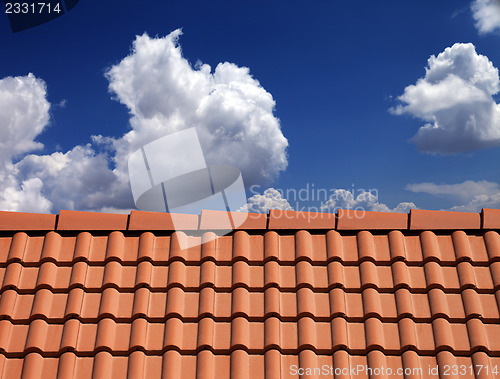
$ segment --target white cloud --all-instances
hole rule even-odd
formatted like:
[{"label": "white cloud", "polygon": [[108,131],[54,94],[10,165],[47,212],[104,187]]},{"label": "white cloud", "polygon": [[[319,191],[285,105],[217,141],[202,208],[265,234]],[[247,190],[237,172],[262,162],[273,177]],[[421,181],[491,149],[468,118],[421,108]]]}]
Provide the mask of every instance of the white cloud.
[{"label": "white cloud", "polygon": [[42,144],[34,140],[47,126],[50,119],[49,114],[50,104],[46,98],[46,84],[31,73],[26,76],[8,77],[0,80],[0,210],[23,211],[49,212],[53,204],[41,192],[43,185],[43,181],[36,177],[22,177],[13,161],[24,153],[42,148]]},{"label": "white cloud", "polygon": [[473,44],[457,43],[441,52],[437,57],[433,55],[429,58],[425,77],[418,80],[416,84],[406,87],[404,93],[398,99],[403,103],[389,110],[396,115],[409,114],[428,122],[420,128],[412,140],[422,152],[450,154],[492,147],[500,145],[500,106],[494,100],[492,96],[500,91],[498,71],[487,57],[477,53]]},{"label": "white cloud", "polygon": [[475,21],[475,25],[481,35],[482,34],[490,33],[500,28],[500,1],[496,0],[474,0],[471,5],[472,14]]},{"label": "white cloud", "polygon": [[108,156],[104,153],[97,153],[91,145],[87,144],[83,146],[77,146],[65,153],[56,152],[50,155],[28,155],[15,165],[20,178],[39,178],[44,184],[43,193],[52,202],[54,209],[99,210],[104,207],[125,208],[133,208],[133,203],[128,184],[128,178],[121,173],[108,167]]},{"label": "white cloud", "polygon": [[131,54],[109,70],[107,76],[110,82],[109,89],[116,95],[116,99],[128,107],[132,116],[130,122],[133,129],[117,142],[117,166],[121,168],[129,153],[146,143],[173,132],[190,127],[196,127],[208,164],[229,164],[240,168],[247,186],[271,182],[287,165],[286,149],[289,144],[281,131],[279,121],[273,114],[275,103],[272,96],[250,74],[248,68],[226,62],[218,64],[213,72],[209,65],[198,62],[194,69],[183,56],[178,41],[181,31],[177,30],[163,38],[151,38],[145,34],[136,38]]},{"label": "white cloud", "polygon": [[[370,192],[362,190],[358,190],[359,193],[355,196],[350,191],[343,189],[335,189],[327,201],[321,204],[320,208],[314,207],[307,207],[300,208],[299,203],[296,204],[297,210],[315,212],[335,213],[340,209],[355,209],[369,211],[408,213],[410,209],[418,208],[412,202],[405,202],[398,204],[395,208],[391,209],[387,205],[378,202],[378,194],[374,191]],[[268,213],[270,209],[295,210],[285,198],[283,198],[282,191],[272,188],[268,188],[262,195],[257,194],[249,198],[246,205],[238,211],[257,213]]]},{"label": "white cloud", "polygon": [[50,104],[46,99],[46,87],[44,82],[31,74],[21,77],[7,77],[0,80],[0,163],[4,163],[9,162],[11,158],[33,150],[43,148],[42,144],[34,140],[42,132],[49,122],[49,114]]},{"label": "white cloud", "polygon": [[131,206],[131,195],[126,191],[128,184],[126,179],[108,168],[108,156],[104,153],[98,154],[91,145],[77,146],[66,153],[54,153],[50,155],[25,154],[31,151],[42,148],[42,144],[36,141],[37,136],[48,126],[50,119],[49,113],[50,104],[47,100],[46,83],[31,73],[25,76],[3,78],[0,83],[0,210],[50,213],[62,209],[97,210],[105,206]]},{"label": "white cloud", "polygon": [[27,155],[15,164],[9,163],[7,169],[0,170],[0,210],[23,211],[47,213],[56,212],[62,209],[93,210],[101,210],[106,207],[123,208],[133,208],[133,203],[128,185],[128,178],[108,168],[108,157],[104,154],[97,154],[90,144],[83,146],[78,146],[65,153],[56,152],[50,155]]},{"label": "white cloud", "polygon": [[272,181],[287,165],[286,148],[288,143],[281,131],[279,121],[273,114],[275,103],[271,95],[250,74],[248,68],[242,68],[230,63],[220,63],[212,73],[208,65],[198,64],[194,69],[183,56],[177,39],[182,32],[178,30],[163,38],[151,38],[146,35],[140,36],[134,41],[132,53],[107,71],[111,92],[130,109],[132,130],[117,139],[103,136],[91,136],[92,143],[76,146],[65,153],[58,152],[48,155],[24,155],[42,146],[35,138],[48,126],[50,103],[46,100],[46,84],[32,75],[0,80],[0,209],[16,211],[56,212],[60,209],[95,210],[119,212],[134,208],[128,177],[128,155],[148,142],[175,131],[196,126],[209,163],[233,164],[242,170],[248,185]]},{"label": "white cloud", "polygon": [[443,196],[455,199],[461,203],[448,209],[455,211],[463,211],[478,212],[483,208],[500,208],[500,184],[484,180],[482,181],[473,181],[469,180],[462,183],[451,184],[420,183],[407,185],[405,189],[415,192],[425,193],[437,196]]},{"label": "white cloud", "polygon": [[454,206],[449,210],[455,211],[480,212],[482,208],[487,208],[500,209],[500,192],[489,195],[478,195],[474,197],[471,201],[465,204],[461,205]]},{"label": "white cloud", "polygon": [[354,196],[353,192],[343,189],[336,189],[325,203],[321,205],[321,211],[335,213],[340,209],[388,212],[396,212],[407,213],[411,209],[417,208],[413,202],[407,202],[399,203],[395,208],[391,209],[385,204],[378,202],[378,194],[367,191],[358,190],[359,194]]},{"label": "white cloud", "polygon": [[273,188],[266,189],[262,195],[258,194],[254,195],[247,200],[247,204],[238,210],[243,212],[258,213],[268,213],[270,209],[289,210],[293,210],[293,209],[286,199],[282,197],[281,193],[277,190]]},{"label": "white cloud", "polygon": [[442,195],[447,197],[451,196],[463,202],[468,202],[473,200],[477,195],[485,195],[489,196],[500,192],[500,188],[497,183],[491,182],[485,180],[481,181],[474,181],[468,180],[464,182],[456,184],[438,184],[427,182],[406,185],[406,189],[412,192],[416,192],[425,193],[433,195]]},{"label": "white cloud", "polygon": [[7,211],[34,212],[49,213],[52,207],[52,203],[40,193],[44,184],[42,182],[39,178],[32,178],[26,180],[19,184],[3,188],[3,192],[0,198],[0,209]]}]

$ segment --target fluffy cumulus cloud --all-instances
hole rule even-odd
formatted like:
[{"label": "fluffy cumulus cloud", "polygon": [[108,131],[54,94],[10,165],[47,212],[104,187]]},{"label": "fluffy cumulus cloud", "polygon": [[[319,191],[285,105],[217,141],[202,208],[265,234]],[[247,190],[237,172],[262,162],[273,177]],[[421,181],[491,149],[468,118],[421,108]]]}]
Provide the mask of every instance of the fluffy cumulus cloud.
[{"label": "fluffy cumulus cloud", "polygon": [[11,157],[37,149],[42,148],[42,144],[35,142],[35,138],[42,132],[49,122],[49,112],[50,104],[46,99],[46,84],[41,80],[37,78],[32,74],[22,77],[8,77],[0,80],[0,162],[5,163],[9,161]]},{"label": "fluffy cumulus cloud", "polygon": [[77,146],[65,153],[54,153],[50,155],[28,155],[15,165],[18,176],[25,178],[39,178],[43,183],[43,193],[52,203],[55,209],[101,210],[101,208],[108,207],[120,209],[133,208],[133,201],[128,187],[127,176],[117,171],[109,168],[109,156],[104,153],[97,153],[94,146],[89,144],[81,146]]},{"label": "fluffy cumulus cloud", "polygon": [[262,195],[256,194],[249,198],[246,205],[240,209],[240,211],[254,213],[268,213],[270,209],[289,210],[293,210],[293,209],[287,200],[283,198],[281,192],[273,188],[268,188]]},{"label": "fluffy cumulus cloud", "polygon": [[471,5],[472,14],[475,21],[475,25],[479,32],[479,33],[483,34],[490,33],[496,30],[500,30],[500,0],[474,0]]},{"label": "fluffy cumulus cloud", "polygon": [[11,178],[11,185],[4,185],[2,189],[3,193],[0,197],[0,209],[10,211],[20,211],[48,213],[52,207],[52,203],[40,193],[44,183],[38,178],[33,178],[25,180],[20,183],[13,178]]},{"label": "fluffy cumulus cloud", "polygon": [[41,192],[44,183],[38,177],[22,177],[13,161],[25,153],[42,148],[42,144],[34,140],[48,125],[50,104],[46,98],[46,86],[44,82],[30,74],[22,77],[6,77],[0,81],[0,209],[5,210],[48,212],[53,204]]},{"label": "fluffy cumulus cloud", "polygon": [[321,212],[328,212],[335,213],[340,209],[362,210],[367,211],[394,212],[408,213],[410,209],[418,208],[411,202],[407,202],[399,203],[395,208],[391,209],[385,204],[378,202],[378,194],[374,192],[359,190],[357,194],[344,189],[336,189],[327,201],[321,205]]},{"label": "fluffy cumulus cloud", "polygon": [[131,115],[129,131],[119,138],[92,136],[91,143],[77,146],[64,153],[57,152],[49,155],[35,155],[34,151],[43,147],[35,138],[48,126],[50,105],[46,98],[46,84],[33,75],[0,80],[0,209],[16,211],[55,212],[61,209],[95,210],[119,212],[134,208],[128,177],[128,156],[144,144],[170,133],[195,126],[209,164],[231,164],[240,168],[248,185],[272,181],[287,165],[286,150],[288,143],[281,131],[279,121],[273,114],[275,103],[271,95],[250,74],[248,69],[227,62],[221,63],[213,70],[207,65],[199,63],[194,67],[183,57],[178,41],[180,29],[163,38],[151,38],[145,34],[136,38],[130,55],[107,71],[110,91],[116,99],[127,106]]},{"label": "fluffy cumulus cloud", "polygon": [[454,206],[449,210],[460,211],[465,211],[478,212],[483,208],[500,208],[500,184],[487,181],[473,181],[469,180],[462,183],[451,184],[420,183],[407,185],[406,189],[413,192],[425,193],[437,196],[442,196],[447,198],[451,198],[457,201],[459,205]]},{"label": "fluffy cumulus cloud", "polygon": [[498,70],[487,57],[477,53],[473,44],[458,43],[447,48],[437,56],[430,56],[425,77],[420,79],[413,85],[406,87],[403,94],[398,98],[401,104],[389,110],[396,115],[409,114],[426,122],[412,139],[420,151],[430,153],[450,154],[492,147],[500,145],[500,105],[496,103],[493,96],[500,91]]},{"label": "fluffy cumulus cloud", "polygon": [[110,82],[109,88],[120,102],[127,106],[132,116],[130,122],[132,130],[116,142],[118,166],[130,152],[151,141],[170,133],[195,126],[208,164],[229,164],[239,168],[247,185],[270,182],[287,166],[286,150],[288,143],[281,131],[279,121],[273,114],[275,102],[272,96],[251,76],[248,68],[226,62],[218,64],[213,70],[209,65],[198,62],[194,68],[183,56],[178,41],[181,31],[177,30],[163,38],[151,38],[146,35],[136,37],[131,54],[109,70],[107,76]]},{"label": "fluffy cumulus cloud", "polygon": [[57,211],[61,209],[100,210],[107,207],[111,209],[129,209],[133,207],[133,203],[126,177],[108,167],[108,156],[97,153],[89,143],[84,146],[78,146],[65,153],[54,153],[50,155],[39,155],[29,154],[16,163],[9,162],[0,172],[0,210],[38,212],[47,213]]},{"label": "fluffy cumulus cloud", "polygon": [[133,204],[128,185],[127,177],[116,170],[109,168],[110,156],[106,153],[97,153],[96,146],[89,144],[75,147],[66,153],[55,153],[47,155],[28,154],[44,147],[35,139],[48,126],[50,119],[49,113],[50,104],[47,100],[46,83],[32,74],[18,77],[7,77],[0,81],[0,210],[50,213],[62,209],[98,210],[105,207],[124,209],[131,208]]}]

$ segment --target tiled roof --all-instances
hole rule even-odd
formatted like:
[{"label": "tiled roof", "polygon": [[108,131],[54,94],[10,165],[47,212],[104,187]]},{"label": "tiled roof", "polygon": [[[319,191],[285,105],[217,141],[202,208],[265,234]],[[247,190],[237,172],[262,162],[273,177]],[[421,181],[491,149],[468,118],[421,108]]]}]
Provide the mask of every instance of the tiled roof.
[{"label": "tiled roof", "polygon": [[[128,215],[64,211],[57,215],[0,212],[0,378],[148,378],[329,378],[404,377],[397,369],[406,369],[405,378],[439,378],[435,370],[439,366],[441,378],[493,378],[500,374],[500,210],[483,210],[482,214],[413,210],[410,214],[340,211],[337,215],[274,211],[267,215],[251,215],[239,229],[215,239],[222,213],[205,211],[200,215],[180,215],[182,230],[174,231],[170,214],[133,211]],[[180,240],[201,242],[181,251]]]}]

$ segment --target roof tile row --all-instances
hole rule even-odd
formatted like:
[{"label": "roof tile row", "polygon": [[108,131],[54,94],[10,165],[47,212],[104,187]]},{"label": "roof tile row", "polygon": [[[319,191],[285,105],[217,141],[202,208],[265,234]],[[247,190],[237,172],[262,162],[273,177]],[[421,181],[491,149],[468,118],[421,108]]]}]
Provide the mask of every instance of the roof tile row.
[{"label": "roof tile row", "polygon": [[[43,357],[36,352],[28,354],[25,358],[7,358],[0,354],[0,369],[6,378],[26,378],[39,379],[60,377],[65,378],[91,378],[176,379],[192,379],[196,378],[213,379],[237,378],[242,379],[258,379],[297,378],[300,368],[305,378],[333,377],[343,379],[367,379],[369,374],[378,379],[384,379],[403,376],[408,379],[433,378],[438,377],[438,372],[443,376],[454,378],[469,378],[494,379],[500,370],[500,357],[490,357],[484,352],[476,352],[470,356],[455,356],[447,351],[438,352],[435,356],[420,356],[410,349],[399,355],[386,355],[376,349],[364,355],[352,355],[343,350],[339,350],[330,355],[322,355],[306,349],[297,354],[292,355],[282,354],[277,350],[271,349],[262,354],[249,354],[243,350],[235,350],[229,355],[217,355],[207,349],[192,355],[182,355],[174,350],[170,350],[161,355],[150,356],[139,350],[125,356],[114,356],[108,352],[102,351],[91,357],[81,357],[72,352],[65,352],[58,358]],[[457,375],[452,375],[456,367]]]},{"label": "roof tile row", "polygon": [[[211,231],[199,236],[188,236],[183,232],[175,232],[170,236],[156,236],[150,232],[145,232],[138,236],[125,236],[123,232],[115,231],[106,236],[93,236],[87,232],[81,232],[76,236],[63,236],[53,230],[44,236],[30,236],[23,232],[17,232],[12,236],[0,237],[0,267],[10,263],[21,262],[25,265],[30,265],[51,262],[61,265],[68,265],[81,261],[92,262],[98,264],[114,261],[130,264],[146,260],[153,262],[169,263],[174,261],[199,262],[213,261],[219,264],[228,264],[238,261],[261,264],[273,261],[287,265],[301,261],[308,261],[314,264],[337,261],[349,264],[370,261],[385,265],[399,261],[407,261],[410,265],[435,261],[446,265],[467,262],[484,265],[500,261],[500,235],[495,231],[488,231],[481,235],[467,234],[463,231],[457,231],[447,235],[437,235],[431,231],[423,231],[416,235],[405,235],[399,231],[392,231],[387,234],[375,235],[367,231],[361,231],[353,235],[343,235],[336,231],[328,231],[324,234],[312,234],[304,229],[292,235],[280,235],[274,231],[269,231],[261,235],[251,235],[244,231],[238,231],[232,236],[223,236],[216,239]],[[203,244],[194,243],[190,249],[180,249],[179,239],[192,239]]]},{"label": "roof tile row", "polygon": [[293,321],[303,317],[311,317],[319,321],[329,321],[335,317],[343,317],[351,321],[361,322],[373,316],[392,323],[407,316],[420,322],[430,322],[436,318],[445,318],[453,322],[464,322],[472,318],[480,318],[485,322],[492,323],[499,320],[500,291],[493,294],[479,293],[472,289],[468,289],[456,294],[446,293],[439,289],[431,289],[428,293],[416,294],[402,288],[392,293],[381,293],[371,288],[366,289],[359,293],[347,293],[338,287],[326,293],[316,292],[307,288],[300,289],[295,292],[281,292],[276,288],[269,288],[262,292],[250,292],[243,288],[237,288],[230,292],[217,292],[212,288],[207,287],[198,292],[185,292],[176,286],[165,292],[152,292],[146,288],[140,288],[131,293],[121,292],[113,288],[108,288],[100,292],[86,292],[80,288],[75,288],[67,293],[54,293],[47,289],[42,289],[33,294],[20,294],[11,289],[4,291],[0,298],[0,320],[5,319],[21,323],[28,323],[36,319],[50,320],[51,323],[61,323],[70,318],[77,319],[89,323],[108,317],[124,322],[140,317],[156,322],[164,321],[170,317],[177,317],[194,322],[208,316],[221,321],[229,321],[237,317],[243,317],[256,321],[276,316],[285,321]]},{"label": "roof tile row", "polygon": [[294,322],[284,322],[273,316],[262,322],[254,322],[238,316],[229,322],[215,321],[208,317],[196,322],[188,322],[178,318],[169,318],[165,322],[155,323],[142,318],[137,318],[130,322],[119,323],[110,318],[104,318],[95,323],[83,323],[75,319],[69,319],[63,324],[50,324],[39,318],[28,324],[14,324],[8,320],[0,320],[0,352],[8,352],[10,356],[22,357],[31,352],[37,352],[45,356],[59,355],[66,351],[73,351],[80,355],[94,354],[99,351],[108,351],[120,355],[139,349],[150,354],[159,354],[171,349],[188,354],[194,354],[202,350],[210,350],[218,354],[228,354],[237,349],[243,349],[251,353],[263,352],[273,348],[287,354],[297,354],[300,350],[309,349],[321,354],[328,354],[342,348],[354,354],[366,354],[369,350],[377,349],[388,354],[399,355],[404,351],[410,349],[426,355],[436,351],[447,350],[457,354],[469,356],[480,350],[497,356],[500,349],[500,324],[484,324],[480,319],[471,319],[463,323],[451,323],[443,318],[438,318],[429,323],[417,322],[405,317],[397,322],[383,322],[376,318],[369,318],[362,322],[350,322],[338,316],[329,322],[316,321],[306,316]]},{"label": "roof tile row", "polygon": [[[271,210],[269,215],[261,214],[246,214],[235,212],[229,212],[229,218],[222,211],[202,211],[201,215],[186,215],[137,211],[132,210],[130,215],[60,210],[59,215],[8,212],[0,212],[0,230],[46,230],[66,231],[85,230],[91,231],[102,230],[108,231],[115,230],[148,231],[163,230],[216,230],[220,229],[259,230],[269,229],[273,230],[288,229],[292,230],[307,229],[372,230],[449,230],[500,229],[500,209],[483,209],[481,213],[417,210],[413,208],[409,214],[402,213],[374,212],[355,210],[339,210],[337,214]],[[234,220],[245,219],[235,225],[220,220]]]},{"label": "roof tile row", "polygon": [[378,265],[368,260],[355,265],[345,265],[336,261],[321,266],[312,264],[307,261],[300,261],[293,265],[280,265],[274,261],[270,261],[261,266],[251,265],[244,261],[237,261],[230,265],[219,265],[211,261],[204,262],[198,266],[188,265],[181,261],[174,261],[168,264],[155,265],[147,260],[134,265],[123,265],[115,260],[96,266],[80,261],[71,266],[58,266],[52,262],[45,262],[38,266],[25,266],[17,262],[9,263],[6,268],[0,267],[0,293],[8,289],[15,289],[24,293],[46,288],[57,292],[78,287],[91,291],[107,288],[117,288],[129,292],[141,287],[147,287],[156,290],[166,290],[173,287],[179,287],[191,291],[198,290],[204,287],[213,287],[220,291],[229,291],[239,287],[247,288],[251,290],[262,290],[269,287],[277,287],[284,291],[295,290],[301,288],[312,288],[322,292],[338,287],[344,288],[350,292],[367,288],[376,288],[383,292],[390,292],[400,288],[411,288],[413,292],[425,292],[433,288],[445,289],[449,292],[461,291],[467,288],[475,288],[479,291],[500,289],[500,262],[494,262],[489,266],[475,266],[468,262],[462,262],[455,266],[443,266],[433,260],[420,266],[410,266],[399,260],[390,265]]}]

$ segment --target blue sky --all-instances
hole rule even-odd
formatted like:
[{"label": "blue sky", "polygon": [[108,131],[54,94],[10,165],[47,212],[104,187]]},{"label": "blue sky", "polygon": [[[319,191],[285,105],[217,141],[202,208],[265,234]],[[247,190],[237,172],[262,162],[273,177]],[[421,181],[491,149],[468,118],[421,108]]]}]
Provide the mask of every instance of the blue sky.
[{"label": "blue sky", "polygon": [[[256,174],[252,177],[261,192],[250,203],[250,210],[262,211],[285,204],[275,192],[262,196],[267,187],[283,191],[308,187],[356,191],[352,200],[342,192],[322,209],[331,210],[337,207],[362,206],[369,210],[392,210],[407,201],[399,210],[406,211],[411,207],[478,211],[482,207],[500,207],[500,115],[497,77],[494,71],[500,64],[500,16],[484,20],[481,8],[500,12],[500,5],[493,0],[478,0],[474,11],[472,1],[451,0],[435,1],[269,1],[159,2],[119,1],[99,2],[83,0],[65,16],[26,31],[12,34],[5,14],[0,24],[1,57],[0,78],[17,77],[28,84],[21,89],[4,79],[0,86],[0,111],[14,113],[0,120],[0,136],[3,140],[0,198],[1,209],[55,213],[60,209],[120,211],[134,208],[123,172],[114,172],[117,145],[130,130],[131,106],[126,94],[109,89],[120,80],[105,75],[113,67],[121,67],[126,74],[142,79],[136,72],[128,72],[120,64],[130,53],[136,36],[148,35],[163,40],[182,27],[178,45],[195,72],[197,61],[210,65],[212,74],[221,61],[249,68],[249,74],[236,80],[252,77],[261,94],[269,93],[275,101],[274,115],[288,144],[285,149],[271,132],[264,142],[270,151],[267,163],[242,169],[251,172],[266,171],[274,180],[264,180]],[[453,49],[439,61],[451,62],[439,79],[430,78],[402,101],[397,98],[426,74],[429,57],[445,52],[446,47]],[[444,133],[429,132],[416,143],[410,140],[424,124],[436,121]],[[40,105],[34,112],[39,121],[17,118],[37,101]],[[291,208],[322,206],[316,200],[297,202],[288,197]],[[355,199],[361,190],[375,189],[378,196]],[[465,131],[454,127],[471,119],[477,124]],[[247,152],[251,157],[263,141],[256,139]],[[113,138],[97,143],[93,135]],[[426,102],[443,105],[430,111]],[[254,96],[242,90],[239,100]],[[130,90],[142,91],[139,84],[130,84]],[[15,113],[12,103],[18,101],[21,112]],[[287,164],[276,164],[276,157],[281,157]],[[450,75],[461,78],[459,82],[451,82]],[[450,97],[450,93],[463,94],[459,99]],[[26,104],[28,94],[34,95],[32,101]],[[431,91],[439,84],[442,92]],[[175,113],[175,107],[161,110]],[[28,73],[35,75],[29,84]],[[20,148],[11,148],[21,140]],[[41,117],[48,112],[48,122]],[[272,123],[262,129],[277,127]]]}]

